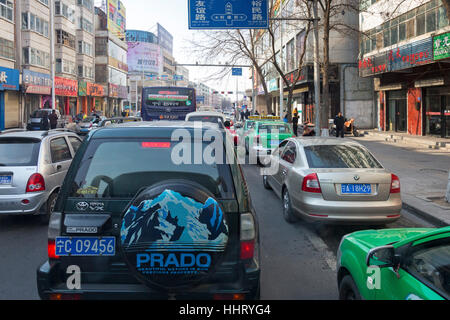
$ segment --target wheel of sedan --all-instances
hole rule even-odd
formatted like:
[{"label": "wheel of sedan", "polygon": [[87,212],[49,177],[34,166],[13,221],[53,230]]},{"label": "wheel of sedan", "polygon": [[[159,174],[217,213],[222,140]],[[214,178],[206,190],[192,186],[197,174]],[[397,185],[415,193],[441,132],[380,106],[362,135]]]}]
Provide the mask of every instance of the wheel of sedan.
[{"label": "wheel of sedan", "polygon": [[350,275],[346,275],[342,280],[340,283],[339,288],[339,299],[342,300],[361,300],[361,297],[358,289],[353,279]]},{"label": "wheel of sedan", "polygon": [[265,189],[270,190],[272,189],[269,184],[268,181],[268,177],[267,175],[263,175],[263,184]]},{"label": "wheel of sedan", "polygon": [[39,216],[40,220],[40,222],[44,224],[48,224],[51,214],[52,214],[55,207],[58,195],[58,193],[55,193],[51,194],[46,203],[45,205],[46,213]]},{"label": "wheel of sedan", "polygon": [[294,216],[291,204],[290,196],[288,191],[286,188],[283,192],[283,198],[282,196],[283,202],[283,216],[286,221],[291,224],[296,222],[297,220],[298,219]]}]

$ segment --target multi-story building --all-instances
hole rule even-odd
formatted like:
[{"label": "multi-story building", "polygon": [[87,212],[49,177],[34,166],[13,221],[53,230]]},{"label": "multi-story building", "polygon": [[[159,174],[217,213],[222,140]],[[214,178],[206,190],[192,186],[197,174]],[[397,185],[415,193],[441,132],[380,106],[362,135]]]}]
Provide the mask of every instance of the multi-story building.
[{"label": "multi-story building", "polygon": [[14,8],[14,2],[9,0],[0,0],[0,130],[4,130],[6,128],[17,127],[20,121],[19,98],[18,89],[19,91],[19,70],[16,69],[15,48],[16,43],[15,36],[15,27],[17,18]]},{"label": "multi-story building", "polygon": [[97,83],[103,85],[105,90],[109,95],[105,98],[100,100],[99,104],[95,106],[96,110],[101,111],[107,116],[118,115],[123,109],[123,102],[128,99],[128,75],[127,54],[128,48],[125,37],[125,31],[123,27],[123,34],[115,32],[111,27],[111,20],[102,8],[95,7],[95,14],[95,78]]},{"label": "multi-story building", "polygon": [[378,109],[378,129],[386,131],[406,132],[412,135],[434,135],[444,137],[450,137],[450,79],[449,75],[450,67],[450,29],[449,22],[445,8],[440,0],[414,0],[408,1],[394,0],[362,1],[360,17],[361,25],[359,70],[361,76],[373,80]]},{"label": "multi-story building", "polygon": [[[350,30],[358,28],[358,14],[350,10],[342,10],[342,13],[333,17],[333,21],[338,23],[346,28],[345,32],[331,29],[329,38],[330,56],[329,84],[330,100],[326,102],[321,99],[322,103],[328,103],[330,107],[330,117],[334,117],[341,110],[347,118],[356,118],[359,126],[365,128],[373,127],[375,121],[374,116],[374,108],[373,89],[370,81],[359,78],[357,61],[358,49],[357,32],[353,35],[349,34]],[[302,116],[301,121],[314,122],[315,117],[314,76],[314,52],[313,31],[307,36],[306,46],[303,46],[305,39],[306,22],[294,21],[277,21],[272,24],[275,37],[275,56],[284,73],[287,80],[294,86],[293,93],[293,109],[296,108]],[[270,60],[274,53],[272,49],[271,38],[268,32],[261,32],[258,41],[258,56],[268,61],[263,67],[266,83],[272,99],[272,108],[276,115],[280,115],[280,92],[283,92],[284,113],[286,109],[288,93],[287,87]],[[302,1],[288,0],[284,1],[276,0],[271,15],[276,18],[289,17],[308,17]],[[267,114],[265,93],[258,76],[254,71],[255,82],[254,83],[257,96],[256,102],[258,112]],[[299,70],[300,58],[303,52],[305,53],[301,70]],[[323,32],[319,29],[319,42],[323,43]],[[320,44],[320,60],[323,60],[323,48]],[[293,83],[298,75],[300,71],[299,81]],[[319,9],[319,18],[323,19]]]}]

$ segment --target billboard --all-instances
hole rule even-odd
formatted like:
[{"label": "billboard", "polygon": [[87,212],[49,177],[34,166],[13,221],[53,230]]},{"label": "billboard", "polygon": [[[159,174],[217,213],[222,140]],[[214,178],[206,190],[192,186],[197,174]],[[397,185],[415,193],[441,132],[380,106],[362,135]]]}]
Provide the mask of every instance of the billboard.
[{"label": "billboard", "polygon": [[117,36],[118,38],[123,39],[125,38],[126,20],[126,10],[124,4],[119,0],[107,0],[108,30]]},{"label": "billboard", "polygon": [[128,54],[127,58],[128,62],[128,71],[131,72],[150,73],[159,74],[163,73],[163,57],[161,52],[161,48],[156,44],[143,42],[128,42]]},{"label": "billboard", "polygon": [[158,23],[157,26],[157,31],[158,41],[159,45],[169,52],[172,56],[173,52],[173,36],[163,27]]}]

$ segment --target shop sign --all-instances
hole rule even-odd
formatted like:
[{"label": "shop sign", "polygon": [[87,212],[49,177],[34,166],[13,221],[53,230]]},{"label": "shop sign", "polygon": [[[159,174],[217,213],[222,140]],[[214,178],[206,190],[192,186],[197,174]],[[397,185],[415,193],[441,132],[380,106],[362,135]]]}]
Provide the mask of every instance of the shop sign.
[{"label": "shop sign", "polygon": [[105,91],[103,86],[101,85],[96,84],[87,82],[87,95],[93,97],[101,97],[105,96]]},{"label": "shop sign", "polygon": [[387,58],[385,54],[382,55],[374,56],[359,60],[359,65],[358,65],[360,77],[367,77],[383,73],[388,72],[388,65]]},{"label": "shop sign", "polygon": [[[290,85],[302,83],[306,81],[308,81],[310,74],[309,70],[311,69],[307,67],[301,69],[301,73],[299,77],[298,72],[298,70],[292,71],[294,72],[288,73],[285,77],[285,78],[288,82]],[[296,78],[297,80],[295,83]],[[286,87],[286,85],[283,86]]]},{"label": "shop sign", "polygon": [[20,72],[19,70],[0,67],[0,89],[1,91],[5,90],[9,90],[18,91],[19,89],[19,84]]},{"label": "shop sign", "polygon": [[109,65],[117,69],[119,69],[123,71],[128,72],[128,66],[127,64],[120,61],[112,57],[109,57]]},{"label": "shop sign", "polygon": [[78,97],[78,81],[70,79],[58,77],[55,77],[55,95],[60,96]]},{"label": "shop sign", "polygon": [[430,38],[424,40],[411,43],[397,48],[389,51],[388,54],[389,65],[390,65],[389,71],[394,71],[406,69],[413,67],[419,66],[425,64],[432,63],[433,59],[432,52],[433,54],[432,39]]},{"label": "shop sign", "polygon": [[32,94],[49,95],[51,94],[52,84],[51,76],[47,74],[44,74],[24,69],[22,73],[22,82],[25,88],[27,94]]},{"label": "shop sign", "polygon": [[78,86],[79,86],[78,91],[78,95],[81,96],[87,96],[87,82],[83,81],[79,81]]},{"label": "shop sign", "polygon": [[116,98],[118,98],[119,93],[118,90],[119,86],[118,85],[110,84],[109,85],[109,97]]},{"label": "shop sign", "polygon": [[450,33],[447,33],[439,35],[433,37],[433,58],[434,60],[438,60],[448,58],[450,58]]},{"label": "shop sign", "polygon": [[275,91],[279,89],[278,86],[278,84],[277,79],[272,79],[268,81],[268,88],[269,92],[271,92]]}]

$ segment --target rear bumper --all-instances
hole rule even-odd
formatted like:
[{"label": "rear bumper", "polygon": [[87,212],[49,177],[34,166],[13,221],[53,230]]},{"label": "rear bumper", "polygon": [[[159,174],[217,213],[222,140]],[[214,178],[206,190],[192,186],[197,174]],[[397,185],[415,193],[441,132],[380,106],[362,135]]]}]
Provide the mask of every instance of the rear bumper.
[{"label": "rear bumper", "polygon": [[69,290],[65,284],[59,281],[58,276],[62,271],[59,267],[59,263],[50,263],[47,261],[37,269],[37,282],[38,292],[41,299],[46,300],[51,299],[51,295],[60,294],[69,299],[77,294],[77,299],[96,300],[115,300],[119,299],[148,300],[165,300],[169,299],[186,300],[212,300],[215,294],[227,295],[230,294],[244,294],[246,300],[252,300],[259,299],[259,294],[260,270],[256,269],[246,272],[244,277],[240,281],[233,283],[205,284],[200,285],[192,289],[169,295],[167,292],[158,291],[142,284],[136,283],[125,284],[97,283],[81,284],[81,290]]},{"label": "rear bumper", "polygon": [[[47,200],[49,195],[45,192],[42,192],[34,194],[8,195],[0,195],[0,216],[5,215],[32,215],[41,213],[41,209],[45,204]],[[23,200],[27,200],[30,202],[27,204],[21,203]]]},{"label": "rear bumper", "polygon": [[322,195],[314,195],[298,201],[294,201],[294,207],[297,214],[306,219],[312,221],[316,221],[336,223],[378,224],[384,224],[394,222],[401,218],[402,202],[400,194],[394,194],[386,201],[327,201],[323,199]]}]

